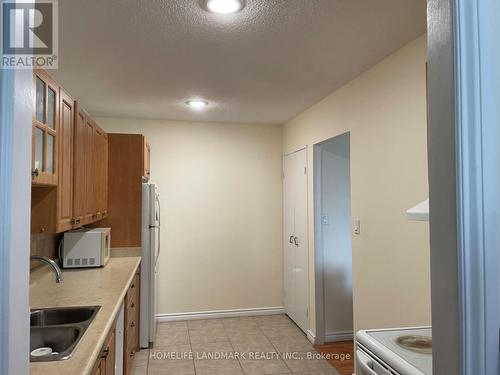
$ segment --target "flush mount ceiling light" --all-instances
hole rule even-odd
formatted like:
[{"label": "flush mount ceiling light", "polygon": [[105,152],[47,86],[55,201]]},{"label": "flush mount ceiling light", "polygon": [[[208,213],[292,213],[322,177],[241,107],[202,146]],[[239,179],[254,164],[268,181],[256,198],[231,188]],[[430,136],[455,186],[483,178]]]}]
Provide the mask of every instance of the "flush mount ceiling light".
[{"label": "flush mount ceiling light", "polygon": [[208,102],[203,100],[199,100],[197,99],[195,100],[189,100],[185,102],[185,104],[194,109],[201,109],[207,106],[208,104]]},{"label": "flush mount ceiling light", "polygon": [[215,13],[224,14],[228,14],[237,12],[241,10],[244,6],[244,0],[206,0],[206,9],[211,12]]}]

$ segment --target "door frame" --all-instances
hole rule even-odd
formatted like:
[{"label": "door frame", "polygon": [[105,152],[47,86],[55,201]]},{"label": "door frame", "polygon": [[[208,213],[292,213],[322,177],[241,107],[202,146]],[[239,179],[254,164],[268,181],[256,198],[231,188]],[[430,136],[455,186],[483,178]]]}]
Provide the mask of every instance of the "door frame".
[{"label": "door frame", "polygon": [[[301,151],[305,149],[306,151],[306,160],[307,158],[307,154],[308,146],[306,145],[303,145],[299,146],[295,147],[297,148],[293,148],[283,153],[283,161],[285,157],[294,153]],[[284,163],[283,166],[284,167]],[[283,169],[284,172],[284,168]]]},{"label": "door frame", "polygon": [[318,144],[313,144],[313,178],[314,210],[314,264],[315,286],[315,317],[316,331],[314,335],[314,344],[319,345],[323,345],[325,341],[325,315],[324,310],[325,306],[324,281],[324,251],[322,237],[321,218],[321,198],[323,193],[321,180],[322,178],[322,167],[321,146]]},{"label": "door frame", "polygon": [[[306,158],[306,218],[307,222],[306,235],[307,237],[305,243],[306,243],[307,259],[308,260],[307,269],[308,273],[307,278],[307,312],[308,310],[307,319],[307,324],[306,333],[309,337],[310,333],[310,313],[311,309],[310,292],[310,266],[311,262],[309,250],[310,246],[309,245],[309,164],[308,145],[304,144],[296,147],[284,152],[282,158],[282,187],[283,197],[282,201],[283,206],[282,213],[282,224],[285,221],[284,216],[284,191],[285,187],[284,183],[285,175],[285,158],[292,154],[305,150]],[[285,306],[284,294],[285,292],[285,279],[284,256],[286,243],[285,240],[284,225],[282,225],[282,232],[283,270],[283,276],[282,280],[283,286],[283,291],[282,295],[283,301],[283,306]],[[286,314],[286,307],[285,312]]]},{"label": "door frame", "polygon": [[[349,133],[349,142],[350,140],[350,130],[317,143],[313,145],[313,175],[314,227],[314,264],[315,286],[315,313],[316,331],[314,335],[314,344],[319,345],[323,345],[326,339],[325,310],[324,266],[324,248],[323,237],[322,214],[322,199],[323,195],[322,182],[323,175],[322,170],[323,165],[322,150],[321,144],[328,141]],[[353,340],[354,331],[350,334],[345,333],[345,340]],[[351,245],[351,255],[352,253],[352,243]]]},{"label": "door frame", "polygon": [[[0,226],[0,264],[0,284],[9,286],[9,258],[10,254],[7,250],[10,242],[10,226],[8,213],[9,211],[10,184],[6,182],[10,180],[10,169],[5,167],[10,163],[10,152],[5,149],[10,146],[8,140],[11,136],[7,133],[11,130],[4,125],[9,122],[7,108],[11,106],[9,97],[3,93],[8,92],[11,85],[4,71],[0,69],[0,170],[0,222],[4,224]],[[9,288],[5,288],[3,293],[0,296],[0,373],[7,373],[8,349],[8,319],[9,313],[8,309],[9,301]]]},{"label": "door frame", "polygon": [[500,6],[497,0],[457,0],[454,9],[454,33],[456,70],[455,77],[457,171],[458,255],[460,282],[458,286],[459,295],[460,369],[464,375],[482,375],[499,373],[500,283],[500,236],[497,231],[500,226],[500,171],[500,152],[500,113],[497,107],[500,100],[500,35],[500,29],[494,16],[500,16]]},{"label": "door frame", "polygon": [[0,373],[5,374],[28,375],[29,367],[28,355],[29,351],[29,264],[30,242],[31,180],[32,124],[32,84],[33,80],[32,70],[4,70],[0,72],[0,223],[0,276],[3,291],[0,295],[0,365]]},{"label": "door frame", "polygon": [[466,375],[485,375],[499,372],[498,335],[500,323],[500,285],[499,256],[500,240],[498,232],[500,204],[498,194],[500,183],[498,167],[500,142],[498,126],[500,116],[495,105],[499,99],[500,74],[498,61],[500,54],[500,31],[496,18],[500,12],[500,6],[496,0],[428,0],[429,120],[429,173],[433,341],[433,372]]}]

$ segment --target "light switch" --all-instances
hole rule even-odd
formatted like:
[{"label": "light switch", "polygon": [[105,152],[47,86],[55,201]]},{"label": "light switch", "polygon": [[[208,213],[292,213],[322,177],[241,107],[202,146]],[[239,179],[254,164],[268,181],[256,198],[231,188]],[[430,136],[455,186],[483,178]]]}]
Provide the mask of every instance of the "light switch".
[{"label": "light switch", "polygon": [[322,218],[322,225],[329,225],[329,216],[327,215],[323,215]]},{"label": "light switch", "polygon": [[360,219],[354,219],[353,224],[353,228],[354,234],[359,235],[360,235]]}]

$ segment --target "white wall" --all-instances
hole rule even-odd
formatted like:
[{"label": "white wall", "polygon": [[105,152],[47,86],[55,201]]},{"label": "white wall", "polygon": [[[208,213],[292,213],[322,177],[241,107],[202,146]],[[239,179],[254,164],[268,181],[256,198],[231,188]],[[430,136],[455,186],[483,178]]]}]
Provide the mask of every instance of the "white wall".
[{"label": "white wall", "polygon": [[350,163],[350,139],[349,134],[343,134],[321,144],[321,179],[321,215],[326,217],[328,224],[321,223],[324,270],[324,303],[325,331],[327,335],[337,333],[353,332],[352,268],[351,208]]},{"label": "white wall", "polygon": [[162,207],[162,250],[160,258],[160,284],[159,313],[193,312],[230,309],[282,306],[282,267],[282,131],[280,126],[178,122],[125,119],[97,118],[97,122],[108,132],[143,133],[150,140],[152,180],[159,185]]},{"label": "white wall", "polygon": [[[428,223],[409,222],[406,218],[405,210],[428,197],[426,133],[426,95],[425,82],[426,40],[423,35],[284,125],[284,151],[295,148],[300,145],[312,145],[337,135],[350,131],[351,136],[352,216],[361,220],[361,235],[353,237],[353,294],[355,330],[366,328],[376,328],[430,324],[430,272]],[[315,333],[314,248],[313,175],[309,173],[309,216],[310,288],[310,322],[311,330]],[[308,147],[309,153],[309,171],[313,171],[312,147]]]}]

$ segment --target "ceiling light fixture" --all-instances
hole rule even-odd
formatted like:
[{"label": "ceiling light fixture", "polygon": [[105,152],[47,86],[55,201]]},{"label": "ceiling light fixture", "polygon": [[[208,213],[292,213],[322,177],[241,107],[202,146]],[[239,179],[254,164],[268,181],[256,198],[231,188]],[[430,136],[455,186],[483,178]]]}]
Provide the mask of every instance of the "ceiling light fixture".
[{"label": "ceiling light fixture", "polygon": [[206,7],[210,12],[222,14],[227,14],[234,13],[239,11],[243,8],[244,4],[243,0],[206,0]]},{"label": "ceiling light fixture", "polygon": [[201,109],[207,106],[208,106],[208,102],[203,100],[189,100],[185,103],[189,106],[194,109]]}]

